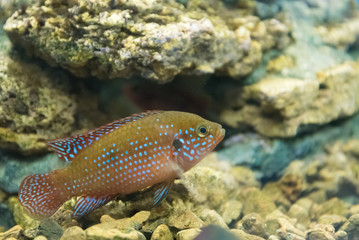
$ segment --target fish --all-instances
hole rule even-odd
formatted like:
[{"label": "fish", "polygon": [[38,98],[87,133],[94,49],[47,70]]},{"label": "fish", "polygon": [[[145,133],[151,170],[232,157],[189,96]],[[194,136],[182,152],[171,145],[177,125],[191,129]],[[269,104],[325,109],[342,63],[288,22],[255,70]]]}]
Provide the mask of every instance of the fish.
[{"label": "fish", "polygon": [[224,137],[225,131],[220,124],[206,120],[199,116],[191,113],[175,111],[165,111],[157,110],[134,114],[125,118],[117,120],[87,133],[61,139],[52,140],[47,142],[49,148],[57,154],[60,160],[68,162],[63,168],[54,170],[48,173],[36,174],[25,177],[20,186],[18,196],[19,202],[28,214],[34,218],[41,219],[52,216],[66,201],[73,197],[77,197],[73,215],[76,219],[81,217],[119,196],[123,196],[152,187],[153,206],[157,206],[167,197],[175,180],[198,163],[220,143]]},{"label": "fish", "polygon": [[195,236],[194,240],[219,240],[217,239],[226,240],[237,240],[238,238],[232,233],[226,230],[221,227],[216,225],[211,224],[201,228],[201,230],[200,234],[196,237]]}]

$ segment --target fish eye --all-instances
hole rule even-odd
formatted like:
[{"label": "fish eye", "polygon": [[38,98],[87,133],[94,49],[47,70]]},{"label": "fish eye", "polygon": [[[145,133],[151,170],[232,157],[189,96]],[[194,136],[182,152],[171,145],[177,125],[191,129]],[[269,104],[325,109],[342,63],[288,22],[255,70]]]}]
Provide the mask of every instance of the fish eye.
[{"label": "fish eye", "polygon": [[203,125],[199,125],[198,127],[197,125],[196,132],[199,137],[205,137],[209,134],[209,130],[207,126]]}]

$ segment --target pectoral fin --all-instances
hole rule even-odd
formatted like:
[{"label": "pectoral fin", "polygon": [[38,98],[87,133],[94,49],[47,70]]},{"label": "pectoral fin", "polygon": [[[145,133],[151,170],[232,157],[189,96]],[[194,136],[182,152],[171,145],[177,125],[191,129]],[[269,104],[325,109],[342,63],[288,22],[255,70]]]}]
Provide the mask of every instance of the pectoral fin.
[{"label": "pectoral fin", "polygon": [[158,206],[168,195],[173,185],[174,181],[172,178],[171,180],[161,183],[158,184],[154,186],[153,207],[154,206]]}]

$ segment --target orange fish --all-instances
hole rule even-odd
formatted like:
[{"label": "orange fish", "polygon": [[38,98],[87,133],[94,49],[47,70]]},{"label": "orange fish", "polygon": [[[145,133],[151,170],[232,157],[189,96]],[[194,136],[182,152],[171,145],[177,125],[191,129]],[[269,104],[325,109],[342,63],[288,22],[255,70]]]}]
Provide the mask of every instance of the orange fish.
[{"label": "orange fish", "polygon": [[174,111],[150,111],[132,115],[96,129],[86,134],[47,142],[51,149],[58,154],[58,158],[71,163],[61,169],[55,170],[49,173],[31,175],[23,179],[19,192],[19,201],[29,214],[35,217],[47,217],[53,215],[63,203],[72,197],[79,196],[74,209],[74,216],[79,217],[85,215],[119,195],[124,195],[144,189],[150,186],[154,186],[153,204],[156,205],[166,198],[175,179],[198,163],[202,158],[212,151],[219,142],[224,138],[225,132],[221,125],[204,119],[194,114]]}]

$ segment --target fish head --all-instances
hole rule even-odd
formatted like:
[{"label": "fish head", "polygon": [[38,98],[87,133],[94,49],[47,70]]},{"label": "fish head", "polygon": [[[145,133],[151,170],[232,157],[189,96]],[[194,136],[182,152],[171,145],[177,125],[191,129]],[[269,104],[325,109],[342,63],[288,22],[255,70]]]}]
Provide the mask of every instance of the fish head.
[{"label": "fish head", "polygon": [[185,118],[179,119],[179,123],[175,133],[173,136],[172,146],[173,152],[173,159],[177,164],[184,172],[190,169],[194,166],[200,161],[208,154],[224,139],[225,131],[220,124],[213,122],[209,121],[198,116],[193,114],[189,114]]}]

